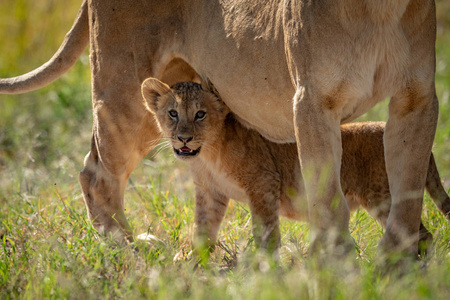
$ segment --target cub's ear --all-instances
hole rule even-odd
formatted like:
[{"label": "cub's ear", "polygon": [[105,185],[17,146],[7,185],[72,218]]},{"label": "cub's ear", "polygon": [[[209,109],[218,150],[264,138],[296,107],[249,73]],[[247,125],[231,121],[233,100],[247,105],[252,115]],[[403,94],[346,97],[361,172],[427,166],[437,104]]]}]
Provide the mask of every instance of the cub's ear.
[{"label": "cub's ear", "polygon": [[155,78],[147,78],[142,84],[141,89],[142,95],[145,100],[146,106],[148,109],[154,113],[156,113],[158,109],[158,102],[160,97],[171,91],[170,87],[166,84]]}]

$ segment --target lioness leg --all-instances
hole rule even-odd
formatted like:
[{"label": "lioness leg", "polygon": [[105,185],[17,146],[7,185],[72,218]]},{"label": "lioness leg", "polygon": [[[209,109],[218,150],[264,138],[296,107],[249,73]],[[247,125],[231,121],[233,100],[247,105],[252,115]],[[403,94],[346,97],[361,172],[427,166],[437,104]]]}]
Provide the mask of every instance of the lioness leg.
[{"label": "lioness leg", "polygon": [[[331,109],[316,102],[317,96],[313,99],[308,89],[300,87],[295,95],[294,114],[295,130],[301,165],[302,174],[304,179],[308,202],[309,216],[311,227],[311,250],[313,254],[319,250],[323,250],[338,255],[348,253],[351,239],[348,228],[349,220],[349,211],[346,200],[340,186],[340,171],[342,151],[340,125],[340,116]],[[332,247],[326,250],[325,247]]]},{"label": "lioness leg", "polygon": [[81,172],[79,178],[89,218],[98,230],[107,234],[113,234],[117,240],[122,240],[124,236],[132,241],[132,232],[124,214],[124,203],[123,199],[125,187],[130,174],[137,164],[160,139],[160,133],[152,115],[144,109],[139,82],[124,82],[119,85],[112,85],[101,94],[97,89],[96,81],[94,81],[94,90],[93,103],[94,115],[93,134],[91,146],[91,150],[84,160],[85,167]]},{"label": "lioness leg", "polygon": [[389,116],[384,135],[385,159],[392,201],[391,207],[386,226],[386,231],[380,243],[380,250],[399,251],[405,252],[412,256],[416,255],[419,238],[419,228],[422,209],[422,201],[426,177],[430,159],[430,154],[436,128],[438,109],[438,103],[434,89],[434,85],[414,84],[410,82],[404,90],[391,99],[389,107]]},{"label": "lioness leg", "polygon": [[[141,92],[141,83],[156,71],[149,56],[152,51],[142,31],[146,27],[143,22],[146,9],[138,10],[127,10],[127,2],[89,1],[90,45],[90,56],[93,102],[93,134],[91,150],[85,160],[85,166],[79,176],[89,217],[97,228],[108,234],[118,234],[118,238],[125,236],[131,239],[131,231],[124,214],[124,192],[128,177],[137,164],[159,141],[160,133],[153,115],[146,110]],[[129,12],[127,22],[103,12],[107,11]]]}]

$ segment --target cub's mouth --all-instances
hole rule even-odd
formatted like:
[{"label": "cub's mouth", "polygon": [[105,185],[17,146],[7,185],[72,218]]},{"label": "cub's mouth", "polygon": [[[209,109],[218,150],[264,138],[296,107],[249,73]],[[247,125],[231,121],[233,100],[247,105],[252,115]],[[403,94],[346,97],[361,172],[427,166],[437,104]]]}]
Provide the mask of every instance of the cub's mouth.
[{"label": "cub's mouth", "polygon": [[188,157],[192,157],[197,155],[200,151],[201,147],[197,148],[199,149],[194,150],[186,146],[184,146],[179,149],[173,148],[176,155],[181,156]]}]

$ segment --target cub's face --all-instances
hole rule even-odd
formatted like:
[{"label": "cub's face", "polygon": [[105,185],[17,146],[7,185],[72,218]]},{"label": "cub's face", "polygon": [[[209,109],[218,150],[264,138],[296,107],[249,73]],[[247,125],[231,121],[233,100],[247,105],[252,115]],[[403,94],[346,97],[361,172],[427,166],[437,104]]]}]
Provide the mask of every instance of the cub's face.
[{"label": "cub's face", "polygon": [[171,88],[162,82],[153,78],[148,78],[142,85],[142,93],[145,100],[147,108],[154,113],[160,129],[164,137],[169,139],[174,151],[175,156],[180,159],[189,159],[198,156],[201,151],[214,151],[213,143],[220,137],[222,127],[224,126],[224,120],[229,111],[222,101],[217,98],[214,94],[203,90],[200,84],[189,82],[178,83]]}]

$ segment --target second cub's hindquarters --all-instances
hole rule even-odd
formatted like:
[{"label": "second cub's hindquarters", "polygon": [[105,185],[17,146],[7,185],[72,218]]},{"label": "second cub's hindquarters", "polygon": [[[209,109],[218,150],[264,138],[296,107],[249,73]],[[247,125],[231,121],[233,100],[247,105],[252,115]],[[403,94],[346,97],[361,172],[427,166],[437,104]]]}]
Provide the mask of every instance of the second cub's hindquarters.
[{"label": "second cub's hindquarters", "polygon": [[[246,128],[236,120],[225,105],[217,96],[194,83],[180,83],[171,88],[156,79],[150,78],[143,83],[142,91],[148,107],[155,115],[165,138],[169,139],[173,147],[175,156],[190,163],[196,189],[196,212],[195,216],[197,245],[214,245],[230,198],[239,201],[248,202],[252,216],[254,240],[258,246],[274,252],[280,245],[279,216],[304,221],[308,221],[308,204],[303,186],[303,181],[298,158],[297,148],[295,144],[277,144],[264,139],[258,132]],[[361,205],[385,227],[391,204],[388,181],[385,168],[383,142],[384,122],[370,122],[368,123],[353,123],[341,126],[343,150],[341,173],[341,184],[350,209],[355,209]],[[449,217],[450,207],[450,199],[443,188],[432,156],[431,155],[427,180],[427,189],[442,211]],[[432,236],[421,223],[420,234],[420,241],[426,244],[432,241]]]}]

